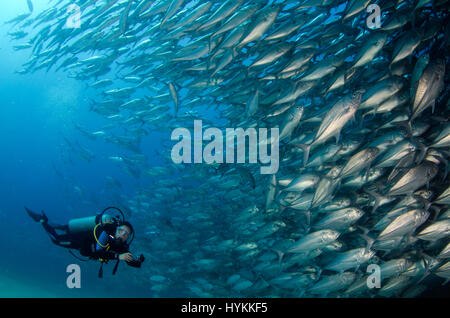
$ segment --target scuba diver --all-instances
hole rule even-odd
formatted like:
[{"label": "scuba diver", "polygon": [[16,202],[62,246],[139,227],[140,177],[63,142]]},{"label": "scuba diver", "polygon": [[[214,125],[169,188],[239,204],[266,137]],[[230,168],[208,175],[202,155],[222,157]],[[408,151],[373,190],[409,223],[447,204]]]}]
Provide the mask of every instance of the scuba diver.
[{"label": "scuba diver", "polygon": [[[142,263],[145,259],[142,254],[136,259],[129,251],[129,247],[134,237],[134,230],[131,224],[125,220],[122,211],[115,207],[109,207],[105,209],[98,215],[84,218],[70,220],[67,225],[50,224],[47,217],[43,211],[39,214],[32,211],[25,207],[27,213],[35,222],[40,222],[54,244],[68,249],[73,256],[83,261],[87,261],[76,256],[70,249],[78,250],[80,254],[94,260],[99,260],[101,264],[98,277],[103,277],[103,264],[111,260],[117,260],[113,271],[113,275],[116,273],[120,259],[124,261],[130,266],[140,268]],[[105,212],[112,209],[118,211],[121,217],[105,214]],[[61,232],[57,234],[57,230]]]}]

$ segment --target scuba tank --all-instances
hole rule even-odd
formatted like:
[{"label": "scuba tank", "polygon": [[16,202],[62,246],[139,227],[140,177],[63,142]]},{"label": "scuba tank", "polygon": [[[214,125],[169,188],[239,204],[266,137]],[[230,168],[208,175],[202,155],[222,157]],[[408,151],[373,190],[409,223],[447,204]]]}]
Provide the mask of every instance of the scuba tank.
[{"label": "scuba tank", "polygon": [[77,236],[85,236],[93,234],[94,229],[98,224],[109,223],[113,222],[112,216],[105,214],[100,214],[95,216],[73,219],[69,221],[68,226],[69,234]]},{"label": "scuba tank", "polygon": [[68,224],[69,232],[71,234],[79,234],[87,232],[92,232],[94,228],[97,223],[96,221],[97,217],[95,216],[91,216],[93,217],[87,217],[75,219],[70,220]]}]

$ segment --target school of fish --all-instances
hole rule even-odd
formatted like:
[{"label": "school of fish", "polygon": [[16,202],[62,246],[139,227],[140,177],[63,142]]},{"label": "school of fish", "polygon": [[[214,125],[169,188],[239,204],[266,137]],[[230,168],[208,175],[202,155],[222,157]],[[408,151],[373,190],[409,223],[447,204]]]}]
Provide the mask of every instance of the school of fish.
[{"label": "school of fish", "polygon": [[[85,109],[108,120],[110,125],[89,129],[74,122],[75,128],[86,138],[116,144],[124,151],[108,157],[135,179],[148,180],[151,185],[139,189],[134,196],[117,195],[120,206],[129,211],[130,220],[138,230],[134,248],[143,251],[152,264],[130,274],[134,282],[148,290],[149,296],[238,297],[415,297],[450,280],[450,188],[448,178],[448,163],[450,151],[449,94],[449,3],[444,0],[399,0],[395,1],[341,0],[213,0],[205,1],[163,0],[51,0],[47,9],[39,13],[34,10],[32,0],[27,0],[29,11],[6,22],[15,50],[29,50],[31,54],[18,73],[27,74],[40,70],[61,71],[85,83],[97,96]],[[256,164],[176,164],[172,162],[170,132],[177,127],[192,127],[194,119],[202,120],[204,127],[278,127],[280,134],[280,168],[276,174],[263,175]],[[167,136],[158,151],[165,163],[152,167],[149,153],[141,147],[141,140],[153,132]],[[88,163],[96,157],[95,151],[82,145],[82,137],[76,141],[66,138],[66,148]],[[380,266],[381,280],[379,287],[369,288],[373,273],[366,270],[371,263]],[[372,4],[379,5],[381,26],[368,28]],[[120,182],[110,175],[105,191],[120,191]],[[71,27],[67,24],[78,15],[81,27]],[[74,3],[79,9],[67,10]],[[76,185],[73,191],[82,192]]]}]

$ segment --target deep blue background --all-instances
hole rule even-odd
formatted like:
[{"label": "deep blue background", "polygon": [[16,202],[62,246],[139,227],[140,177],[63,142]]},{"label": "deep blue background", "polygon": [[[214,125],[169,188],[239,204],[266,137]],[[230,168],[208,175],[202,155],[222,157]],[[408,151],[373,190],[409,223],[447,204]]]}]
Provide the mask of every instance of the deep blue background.
[{"label": "deep blue background", "polygon": [[[0,216],[0,277],[6,275],[24,284],[37,286],[41,289],[64,296],[137,296],[136,287],[126,289],[126,276],[119,273],[113,280],[109,278],[112,265],[105,268],[105,278],[100,284],[97,278],[98,263],[82,263],[73,258],[68,252],[52,244],[40,225],[31,221],[24,211],[24,205],[34,210],[44,209],[51,221],[65,223],[72,217],[94,215],[110,204],[115,193],[105,192],[105,176],[113,176],[123,185],[120,194],[131,196],[142,181],[133,179],[107,157],[127,154],[123,149],[100,140],[93,141],[81,135],[74,127],[74,122],[91,131],[97,131],[107,123],[101,116],[89,111],[89,97],[98,97],[81,82],[67,77],[66,73],[41,70],[33,74],[22,75],[15,73],[30,58],[31,50],[15,51],[11,47],[25,41],[11,41],[6,33],[18,30],[3,22],[28,11],[26,1],[0,1]],[[65,288],[66,266],[72,263],[78,263],[82,269],[82,289],[78,291]],[[63,137],[80,144],[95,153],[95,159],[89,164],[71,153]],[[141,142],[142,151],[150,156],[149,166],[160,164],[159,159],[151,156],[159,145],[160,134],[152,134]],[[33,0],[35,12],[48,7],[48,0]],[[65,178],[58,177],[51,162]],[[125,274],[129,269],[120,268]]]}]

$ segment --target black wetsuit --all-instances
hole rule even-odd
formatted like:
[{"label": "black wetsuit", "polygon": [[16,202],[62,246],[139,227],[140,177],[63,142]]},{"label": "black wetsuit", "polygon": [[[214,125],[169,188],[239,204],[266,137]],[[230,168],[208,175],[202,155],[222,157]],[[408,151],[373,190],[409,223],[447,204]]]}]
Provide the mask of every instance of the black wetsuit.
[{"label": "black wetsuit", "polygon": [[[68,225],[63,225],[51,224],[47,221],[42,223],[43,227],[49,235],[51,240],[57,245],[65,248],[78,250],[80,254],[91,259],[100,259],[104,261],[111,260],[118,260],[120,254],[129,252],[129,246],[124,242],[114,239],[113,235],[116,231],[117,225],[113,224],[107,224],[99,227],[102,228],[96,232],[101,234],[98,237],[98,241],[95,240],[93,233],[71,234],[69,231]],[[141,261],[134,260],[126,263],[130,266],[135,267],[140,267]],[[57,230],[61,231],[63,233],[57,233]]]},{"label": "black wetsuit", "polygon": [[[78,233],[70,233],[69,226],[67,225],[50,224],[47,217],[43,211],[41,214],[36,213],[25,207],[26,213],[36,222],[40,222],[50,237],[54,244],[65,248],[78,250],[80,254],[91,259],[96,259],[106,262],[109,260],[118,260],[113,273],[116,271],[119,260],[119,255],[125,253],[129,253],[129,243],[123,241],[119,239],[115,239],[114,235],[119,225],[118,223],[109,223],[98,225],[93,229]],[[141,254],[138,258],[125,262],[130,266],[139,268],[146,258]],[[124,222],[120,223],[127,226],[133,231],[131,223]],[[97,225],[101,216],[102,215],[98,215],[95,220]],[[98,237],[95,236],[100,233]],[[73,255],[78,258],[74,253]]]}]

